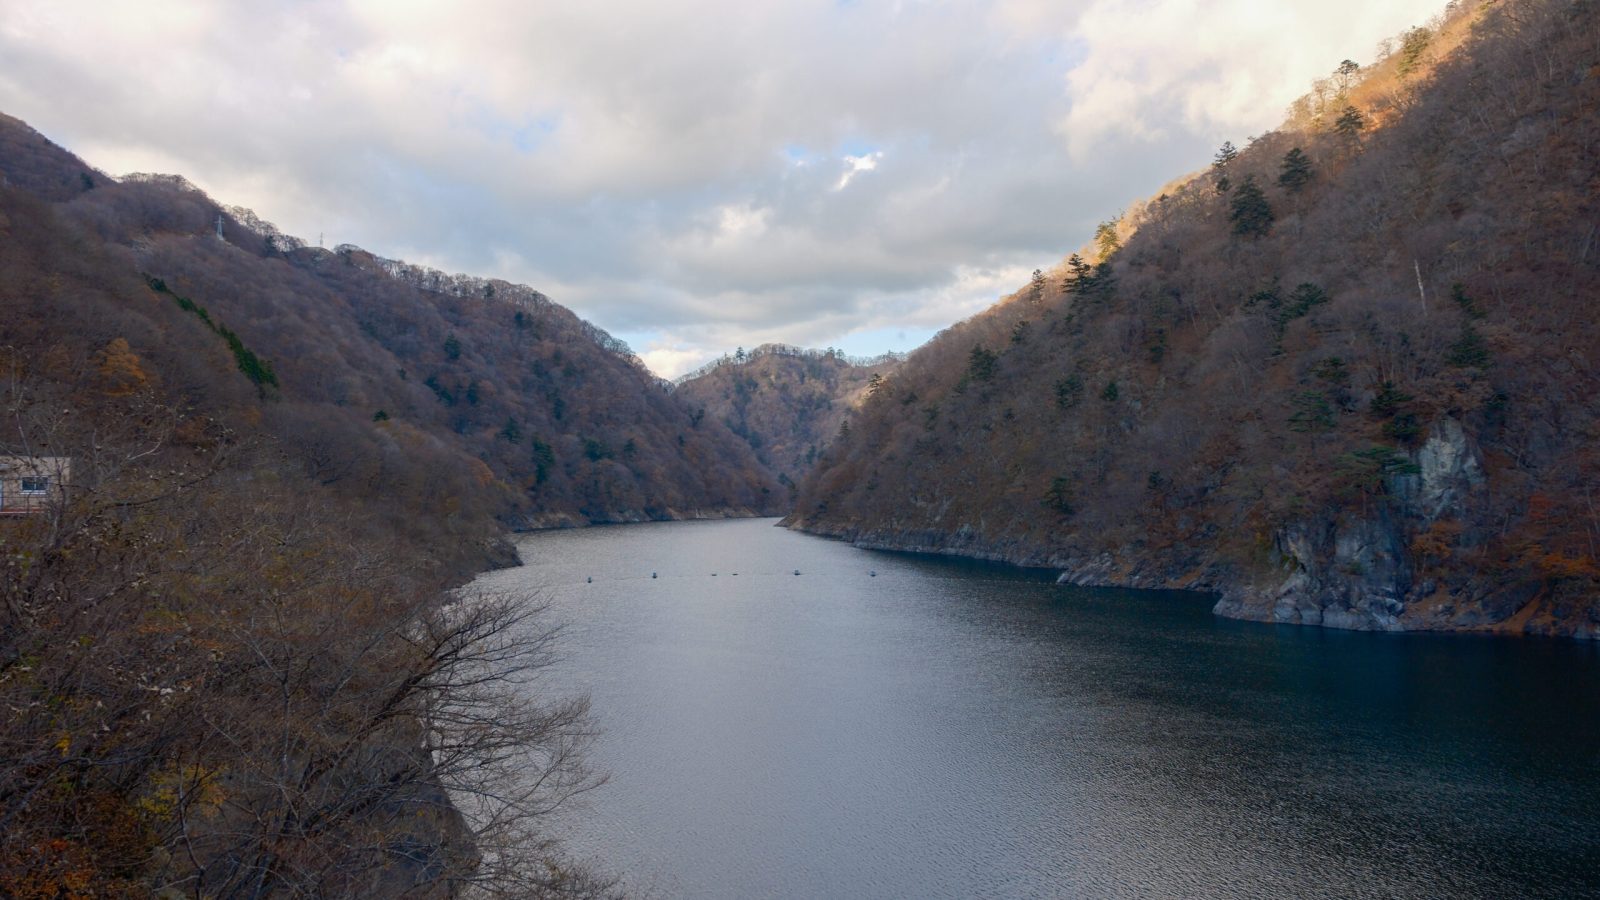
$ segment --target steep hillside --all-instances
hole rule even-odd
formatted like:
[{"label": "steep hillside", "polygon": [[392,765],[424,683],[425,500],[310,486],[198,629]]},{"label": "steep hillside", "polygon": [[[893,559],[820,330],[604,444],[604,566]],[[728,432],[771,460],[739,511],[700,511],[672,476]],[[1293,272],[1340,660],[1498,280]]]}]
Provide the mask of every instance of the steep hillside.
[{"label": "steep hillside", "polygon": [[[489,512],[515,527],[768,512],[781,493],[744,444],[718,423],[697,423],[622,344],[527,287],[422,269],[343,246],[331,251],[305,246],[241,209],[223,209],[179,177],[134,175],[112,183],[10,118],[0,122],[1,168],[12,185],[51,203],[50,212],[77,230],[77,239],[111,247],[130,278],[148,277],[140,303],[160,304],[164,351],[209,355],[228,354],[235,340],[266,367],[250,374],[258,389],[249,405],[321,482],[362,484],[364,490],[431,497],[429,507],[454,513],[466,498],[436,479],[455,470],[482,484]],[[454,459],[448,466],[414,469],[404,464],[410,449],[424,444]],[[77,313],[69,298],[59,298],[44,327],[67,328]],[[158,349],[134,344],[135,354]]]},{"label": "steep hillside", "polygon": [[[498,518],[520,504],[464,435],[338,403],[341,390],[371,390],[352,366],[391,363],[332,310],[301,308],[307,320],[276,323],[245,298],[289,279],[310,300],[332,305],[341,299],[287,265],[210,238],[190,241],[157,227],[128,230],[134,211],[151,223],[182,212],[195,195],[141,184],[115,186],[92,173],[60,178],[76,161],[35,141],[27,164],[8,154],[0,213],[0,457],[67,459],[38,514],[0,517],[0,863],[0,894],[10,897],[287,896],[454,896],[476,882],[511,896],[597,895],[604,889],[539,834],[541,813],[591,782],[576,751],[591,731],[581,703],[530,695],[522,676],[543,663],[536,603],[458,598],[447,589],[506,553]],[[225,286],[188,273],[226,264],[238,276]],[[322,341],[297,344],[273,331],[308,334],[320,326]],[[503,790],[524,777],[543,797]],[[350,368],[312,369],[316,352]],[[458,811],[447,792],[481,801]],[[166,264],[155,284],[138,274]]]},{"label": "steep hillside", "polygon": [[1245,618],[1369,629],[1487,629],[1600,636],[1600,324],[1591,308],[1600,291],[1600,55],[1600,6],[1568,0],[1452,4],[1448,19],[1403,35],[1392,54],[1364,70],[1347,61],[1300,102],[1283,128],[1221,151],[1214,165],[1103,228],[1084,257],[917,350],[862,409],[802,486],[791,525],[872,545],[966,554],[1062,568],[1076,582],[1219,590],[1218,613]]},{"label": "steep hillside", "polygon": [[[565,858],[541,830],[542,816],[592,784],[579,751],[592,733],[583,702],[530,694],[525,677],[547,662],[548,634],[530,597],[459,601],[448,589],[485,566],[512,560],[505,527],[769,511],[785,495],[744,442],[716,422],[699,422],[616,341],[527,287],[421,270],[352,248],[310,249],[242,210],[225,210],[176,176],[107,178],[12,118],[0,120],[0,457],[69,459],[45,514],[0,517],[0,894],[24,896],[150,896],[167,892],[213,896],[454,896],[476,884],[506,896],[607,896],[607,884]],[[460,810],[450,796],[477,798]]]},{"label": "steep hillside", "polygon": [[791,490],[811,467],[820,449],[830,441],[847,418],[872,390],[874,376],[880,379],[893,372],[899,360],[894,354],[870,359],[853,359],[834,351],[805,350],[784,345],[769,344],[721,358],[676,382],[675,395],[698,416],[721,422],[747,442],[759,457]]}]

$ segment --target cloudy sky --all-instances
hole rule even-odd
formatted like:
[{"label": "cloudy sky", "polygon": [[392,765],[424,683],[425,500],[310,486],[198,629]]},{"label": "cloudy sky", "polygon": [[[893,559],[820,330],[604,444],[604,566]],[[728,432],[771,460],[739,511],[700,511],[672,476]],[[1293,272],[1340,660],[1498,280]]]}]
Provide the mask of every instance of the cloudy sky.
[{"label": "cloudy sky", "polygon": [[1096,222],[1209,160],[1215,146],[1273,128],[1288,103],[1345,57],[1369,61],[1378,42],[1435,14],[1443,0],[615,0],[492,0],[411,4],[398,0],[123,2],[0,0],[0,106],[109,173],[180,172],[224,203],[246,205],[287,232],[438,267],[529,283],[630,343],[660,375],[672,376],[731,348],[775,340],[865,354],[907,349],[1008,292],[1088,239]]}]

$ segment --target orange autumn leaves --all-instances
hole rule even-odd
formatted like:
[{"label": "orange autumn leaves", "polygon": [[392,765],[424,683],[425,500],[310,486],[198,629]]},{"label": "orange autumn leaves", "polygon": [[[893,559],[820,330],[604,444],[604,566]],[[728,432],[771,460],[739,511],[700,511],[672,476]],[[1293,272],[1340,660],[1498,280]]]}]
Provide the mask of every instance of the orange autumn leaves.
[{"label": "orange autumn leaves", "polygon": [[123,397],[132,395],[147,386],[150,379],[141,366],[139,357],[133,353],[126,339],[119,337],[107,343],[96,355],[94,361],[99,390],[105,395],[111,397]]}]

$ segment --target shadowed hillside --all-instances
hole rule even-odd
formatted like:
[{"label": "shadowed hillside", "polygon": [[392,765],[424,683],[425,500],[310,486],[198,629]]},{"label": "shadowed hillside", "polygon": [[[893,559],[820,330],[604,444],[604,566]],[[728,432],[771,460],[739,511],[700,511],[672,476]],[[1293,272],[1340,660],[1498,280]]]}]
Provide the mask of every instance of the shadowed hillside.
[{"label": "shadowed hillside", "polygon": [[995,308],[949,329],[911,356],[859,413],[802,486],[792,525],[873,545],[958,553],[1060,568],[1079,582],[1220,590],[1219,613],[1246,618],[1370,629],[1489,629],[1600,636],[1600,324],[1591,308],[1600,291],[1600,117],[1600,6],[1568,0],[1452,4],[1446,18],[1400,36],[1387,56],[1365,69],[1347,60],[1295,107],[1282,128],[1220,151],[1213,165],[1102,227],[1090,247]]},{"label": "shadowed hillside", "polygon": [[[13,119],[0,120],[1,166],[10,184],[46,201],[79,241],[104,242],[126,279],[146,278],[134,306],[154,305],[164,352],[213,358],[248,351],[261,367],[246,373],[258,390],[237,411],[260,417],[320,483],[380,494],[402,493],[448,513],[463,507],[465,495],[428,482],[454,471],[479,484],[469,504],[516,527],[768,512],[779,492],[746,447],[717,422],[696,423],[622,343],[529,288],[500,281],[449,275],[374,256],[356,247],[311,248],[240,209],[223,209],[178,176],[131,176],[112,183]],[[63,331],[85,312],[74,298],[53,297],[40,308],[37,341],[79,337]],[[425,445],[454,459],[447,467],[408,465],[410,448]],[[217,390],[199,377],[184,389],[199,393]],[[153,351],[129,335],[135,354]]]},{"label": "shadowed hillside", "polygon": [[596,784],[581,753],[593,733],[582,698],[550,697],[528,685],[549,660],[554,633],[535,597],[465,598],[449,591],[476,570],[516,559],[501,536],[506,526],[757,512],[782,495],[743,442],[715,422],[697,423],[619,343],[528,288],[422,270],[350,248],[308,249],[241,210],[219,212],[215,204],[175,176],[106,179],[16,121],[0,121],[0,458],[68,459],[34,514],[0,517],[0,894],[23,897],[270,896],[459,896],[477,886],[504,896],[609,896],[609,883],[566,859],[542,826],[550,811]]},{"label": "shadowed hillside", "polygon": [[834,351],[816,351],[771,344],[723,357],[703,369],[678,380],[674,394],[698,416],[722,423],[750,445],[761,461],[776,473],[780,481],[792,489],[813,464],[819,451],[835,436],[850,414],[899,363],[893,354],[871,359],[853,359]]}]

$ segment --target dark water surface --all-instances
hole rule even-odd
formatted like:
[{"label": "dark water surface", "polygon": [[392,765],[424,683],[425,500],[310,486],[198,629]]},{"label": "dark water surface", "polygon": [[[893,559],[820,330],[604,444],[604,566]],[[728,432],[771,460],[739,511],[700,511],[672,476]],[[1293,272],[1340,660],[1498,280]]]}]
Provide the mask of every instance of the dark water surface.
[{"label": "dark water surface", "polygon": [[1600,896],[1600,647],[1563,641],[1351,633],[1218,620],[1203,595],[1058,587],[1043,573],[864,550],[775,528],[772,519],[639,525],[528,535],[519,544],[527,566],[484,576],[481,587],[543,590],[569,625],[555,687],[590,694],[603,734],[594,761],[612,777],[566,825],[573,845],[658,895],[733,898],[1187,896],[1265,897]]}]

